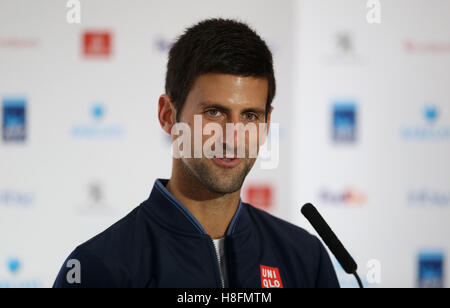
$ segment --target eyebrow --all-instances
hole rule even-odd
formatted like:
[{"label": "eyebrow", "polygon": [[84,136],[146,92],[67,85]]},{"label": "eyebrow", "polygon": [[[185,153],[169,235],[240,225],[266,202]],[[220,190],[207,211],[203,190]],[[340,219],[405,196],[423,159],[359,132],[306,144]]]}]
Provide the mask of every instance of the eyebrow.
[{"label": "eyebrow", "polygon": [[[202,102],[198,105],[201,109],[210,108],[215,108],[222,111],[227,112],[229,113],[231,110],[230,108],[222,105],[222,104],[214,102]],[[259,114],[265,114],[265,109],[255,108],[246,108],[241,112],[253,112]]]}]

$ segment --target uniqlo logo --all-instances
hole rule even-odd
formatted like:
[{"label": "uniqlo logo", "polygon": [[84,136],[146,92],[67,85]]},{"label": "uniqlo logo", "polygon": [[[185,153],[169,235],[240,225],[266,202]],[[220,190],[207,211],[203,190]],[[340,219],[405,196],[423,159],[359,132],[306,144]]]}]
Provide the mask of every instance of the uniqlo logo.
[{"label": "uniqlo logo", "polygon": [[272,206],[273,202],[272,186],[268,185],[251,185],[247,187],[246,194],[246,202],[251,204],[254,206],[259,207],[257,208],[267,209]]},{"label": "uniqlo logo", "polygon": [[89,31],[84,33],[83,40],[83,48],[85,56],[95,56],[106,57],[111,54],[111,34],[108,32],[102,31],[104,32],[93,32]]},{"label": "uniqlo logo", "polygon": [[261,284],[262,288],[283,288],[281,277],[279,273],[279,269],[277,268],[270,267],[268,266],[260,265],[261,277]]}]

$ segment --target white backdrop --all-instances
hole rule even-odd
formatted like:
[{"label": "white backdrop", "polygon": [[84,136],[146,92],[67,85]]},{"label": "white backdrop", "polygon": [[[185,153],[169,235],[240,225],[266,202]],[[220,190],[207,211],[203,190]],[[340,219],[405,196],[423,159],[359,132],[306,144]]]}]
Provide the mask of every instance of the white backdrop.
[{"label": "white backdrop", "polygon": [[[252,170],[243,190],[243,200],[253,202],[280,217],[311,230],[298,210],[304,202],[314,202],[360,265],[360,273],[367,285],[375,287],[414,287],[420,285],[448,285],[449,269],[445,265],[449,248],[450,164],[450,94],[448,87],[450,80],[450,1],[382,1],[382,19],[380,24],[368,24],[366,2],[359,0],[335,1],[151,1],[99,0],[81,1],[81,24],[66,23],[66,0],[0,0],[0,96],[2,115],[0,150],[0,286],[50,287],[63,261],[74,248],[118,220],[147,198],[156,177],[169,177],[171,165],[170,146],[157,121],[157,100],[164,91],[165,67],[170,44],[187,26],[208,17],[237,18],[247,22],[269,43],[274,55],[278,91],[274,103],[273,121],[280,124],[280,160],[277,170]],[[110,36],[110,47],[105,56],[93,57],[84,51],[84,34],[103,32]],[[367,262],[374,259],[380,264],[381,283],[366,280]],[[354,282],[336,265],[342,286],[355,286]]]}]

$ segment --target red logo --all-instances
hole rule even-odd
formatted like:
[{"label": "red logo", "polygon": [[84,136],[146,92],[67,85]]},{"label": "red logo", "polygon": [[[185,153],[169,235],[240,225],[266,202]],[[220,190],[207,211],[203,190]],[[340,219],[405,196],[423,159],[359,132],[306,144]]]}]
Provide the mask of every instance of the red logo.
[{"label": "red logo", "polygon": [[261,282],[262,288],[283,288],[283,283],[282,285],[281,277],[279,273],[279,269],[262,265],[260,265],[261,277]]},{"label": "red logo", "polygon": [[273,204],[273,194],[272,187],[267,184],[252,184],[247,187],[246,191],[245,202],[249,203],[256,207],[263,209],[269,209]]},{"label": "red logo", "polygon": [[104,31],[100,31],[92,32],[94,31],[89,31],[84,33],[83,40],[83,47],[84,55],[86,56],[103,57],[108,57],[111,53],[111,33]]}]

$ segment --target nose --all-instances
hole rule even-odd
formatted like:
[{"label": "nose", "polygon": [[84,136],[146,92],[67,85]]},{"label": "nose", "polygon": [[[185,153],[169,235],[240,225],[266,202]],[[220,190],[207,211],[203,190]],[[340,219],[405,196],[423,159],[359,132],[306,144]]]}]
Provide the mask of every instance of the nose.
[{"label": "nose", "polygon": [[[240,151],[239,152],[239,148],[243,146],[239,145],[244,141],[244,149],[246,144],[245,140],[246,134],[242,135],[242,129],[239,129],[245,125],[242,121],[239,114],[229,117],[229,121],[223,124],[223,145],[224,155],[236,157]],[[241,137],[244,140],[240,140]]]}]

